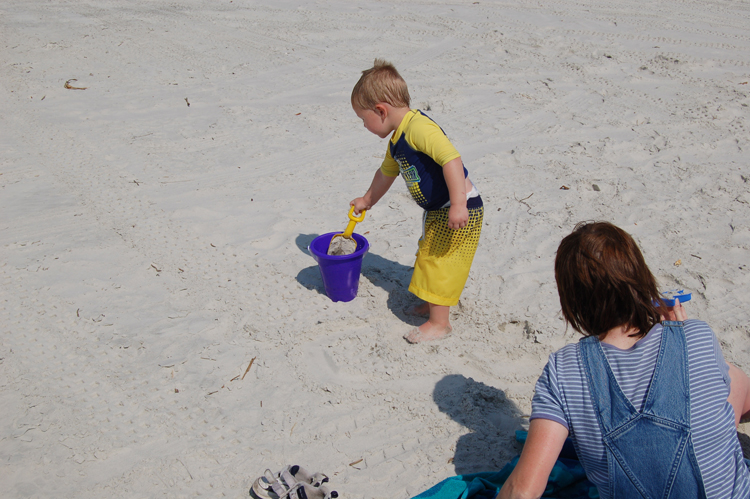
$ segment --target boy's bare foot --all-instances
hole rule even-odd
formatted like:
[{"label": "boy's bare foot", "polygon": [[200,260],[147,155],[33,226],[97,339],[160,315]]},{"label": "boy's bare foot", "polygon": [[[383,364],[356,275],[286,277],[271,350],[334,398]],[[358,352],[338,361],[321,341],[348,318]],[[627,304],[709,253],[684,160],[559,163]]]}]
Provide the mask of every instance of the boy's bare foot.
[{"label": "boy's bare foot", "polygon": [[430,312],[429,303],[425,302],[424,303],[410,307],[404,310],[405,314],[411,316],[429,316]]},{"label": "boy's bare foot", "polygon": [[404,336],[407,342],[414,344],[420,342],[437,340],[443,338],[452,332],[452,327],[449,325],[444,327],[440,326],[434,326],[429,322],[427,322],[419,327],[415,327]]}]

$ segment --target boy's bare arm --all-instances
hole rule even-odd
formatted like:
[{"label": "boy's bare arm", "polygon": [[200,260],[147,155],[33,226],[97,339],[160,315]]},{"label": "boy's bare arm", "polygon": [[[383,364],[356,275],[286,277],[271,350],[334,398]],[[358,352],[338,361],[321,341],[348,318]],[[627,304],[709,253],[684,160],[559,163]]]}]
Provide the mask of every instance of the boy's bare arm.
[{"label": "boy's bare arm", "polygon": [[468,223],[469,216],[467,207],[466,190],[466,183],[463,164],[460,157],[450,161],[443,166],[443,174],[449,191],[451,207],[450,205],[448,226],[452,229],[459,229],[465,227]]},{"label": "boy's bare arm", "polygon": [[368,190],[364,196],[355,199],[350,202],[350,206],[355,206],[355,213],[358,214],[363,210],[368,210],[379,201],[382,197],[389,189],[397,177],[391,177],[384,175],[380,169],[378,169]]}]

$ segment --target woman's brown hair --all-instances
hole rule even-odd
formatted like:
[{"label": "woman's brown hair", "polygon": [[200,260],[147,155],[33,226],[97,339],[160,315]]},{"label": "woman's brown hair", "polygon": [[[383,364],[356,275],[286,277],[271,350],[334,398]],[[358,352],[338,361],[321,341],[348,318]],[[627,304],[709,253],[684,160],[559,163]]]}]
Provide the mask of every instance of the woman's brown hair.
[{"label": "woman's brown hair", "polygon": [[623,230],[608,222],[578,223],[573,232],[562,240],[558,248],[555,263],[555,274],[563,315],[568,323],[577,331],[587,336],[599,335],[619,326],[638,330],[630,336],[643,337],[660,319],[656,304],[661,302],[655,279],[645,262],[641,252],[632,237]]}]

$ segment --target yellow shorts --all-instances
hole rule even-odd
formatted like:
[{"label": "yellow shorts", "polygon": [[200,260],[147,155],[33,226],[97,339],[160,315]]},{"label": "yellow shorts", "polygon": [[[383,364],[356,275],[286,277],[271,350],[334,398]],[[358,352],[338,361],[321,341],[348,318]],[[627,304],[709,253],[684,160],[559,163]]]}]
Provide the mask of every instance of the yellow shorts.
[{"label": "yellow shorts", "polygon": [[477,247],[481,232],[484,210],[481,197],[476,197],[468,200],[469,219],[466,227],[456,230],[448,228],[448,219],[449,207],[426,212],[423,237],[419,240],[419,248],[409,290],[418,297],[432,304],[447,306],[457,305],[466,282]]}]

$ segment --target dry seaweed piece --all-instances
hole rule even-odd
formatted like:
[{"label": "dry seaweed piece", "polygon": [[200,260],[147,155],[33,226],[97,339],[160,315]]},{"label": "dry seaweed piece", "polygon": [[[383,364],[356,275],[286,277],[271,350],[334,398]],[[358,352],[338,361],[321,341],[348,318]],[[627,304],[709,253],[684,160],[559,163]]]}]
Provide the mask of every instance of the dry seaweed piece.
[{"label": "dry seaweed piece", "polygon": [[70,79],[65,82],[64,87],[64,88],[68,89],[77,90],[85,90],[89,87],[79,87],[70,85],[70,82],[74,82],[78,80],[76,79]]}]

